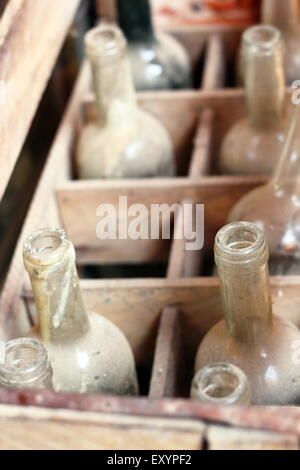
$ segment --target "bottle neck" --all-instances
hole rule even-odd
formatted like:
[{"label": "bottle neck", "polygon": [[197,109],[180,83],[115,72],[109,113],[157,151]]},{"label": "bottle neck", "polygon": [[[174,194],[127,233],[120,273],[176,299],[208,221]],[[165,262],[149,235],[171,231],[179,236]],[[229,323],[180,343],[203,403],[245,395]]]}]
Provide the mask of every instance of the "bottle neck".
[{"label": "bottle neck", "polygon": [[154,30],[152,20],[151,9],[149,0],[118,0],[118,5],[119,23],[126,37],[129,42],[150,42],[154,40]]},{"label": "bottle neck", "polygon": [[268,250],[262,233],[255,225],[244,222],[240,222],[224,227],[216,237],[215,258],[218,269],[225,319],[229,333],[236,341],[250,345],[254,345],[264,340],[272,325],[272,305],[268,269]]},{"label": "bottle neck", "polygon": [[285,141],[278,163],[275,169],[271,183],[278,188],[284,184],[288,185],[289,191],[296,195],[300,195],[300,152],[299,148],[300,142],[300,105],[298,104],[293,106],[291,117]]},{"label": "bottle neck", "polygon": [[246,406],[250,405],[250,385],[247,377],[241,369],[231,364],[212,364],[200,370],[195,376],[192,383],[191,392],[191,398],[192,398],[204,403],[223,406],[233,406],[235,405]]},{"label": "bottle neck", "polygon": [[74,341],[85,334],[89,328],[89,320],[84,305],[79,285],[79,281],[75,263],[75,254],[74,247],[67,238],[63,230],[55,229],[47,229],[36,233],[29,237],[24,246],[24,263],[30,277],[36,306],[39,317],[41,339],[45,342],[62,344]]},{"label": "bottle neck", "polygon": [[47,352],[41,343],[35,340],[26,338],[9,341],[5,346],[4,360],[0,365],[0,386],[19,388],[27,388],[38,389],[43,388],[52,389],[52,369]]},{"label": "bottle neck", "polygon": [[299,4],[298,0],[263,0],[262,7],[262,22],[266,24],[272,24],[280,29],[285,32],[293,31],[298,28],[299,22]]},{"label": "bottle neck", "polygon": [[244,55],[246,98],[246,106],[249,119],[252,126],[260,128],[275,126],[278,121],[282,119],[284,105],[285,89],[285,82],[283,62],[283,46],[281,36],[278,30],[269,26],[256,26],[248,30],[244,37],[244,44],[242,48]]},{"label": "bottle neck", "polygon": [[120,131],[124,128],[134,125],[137,118],[137,102],[130,65],[127,55],[126,42],[121,32],[116,27],[107,25],[94,28],[88,32],[85,39],[87,55],[90,61],[97,108],[98,122],[100,126],[107,126],[114,127]]}]

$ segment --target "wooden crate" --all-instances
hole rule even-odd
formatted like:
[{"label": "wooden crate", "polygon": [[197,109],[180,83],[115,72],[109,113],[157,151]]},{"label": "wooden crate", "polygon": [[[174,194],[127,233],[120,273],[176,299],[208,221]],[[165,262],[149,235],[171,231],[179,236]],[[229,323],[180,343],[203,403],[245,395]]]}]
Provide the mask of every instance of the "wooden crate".
[{"label": "wooden crate", "polygon": [[[196,349],[204,335],[222,316],[218,279],[198,276],[203,254],[184,251],[184,241],[174,239],[168,247],[161,241],[126,242],[122,245],[97,242],[95,235],[95,208],[102,202],[115,203],[120,194],[128,195],[130,203],[169,203],[189,201],[204,203],[206,212],[206,255],[210,256],[214,234],[225,222],[229,210],[243,194],[264,181],[264,177],[230,177],[215,175],[216,159],[222,137],[230,124],[243,112],[244,96],[242,90],[216,90],[146,93],[139,96],[141,106],[159,117],[167,127],[173,139],[181,177],[167,179],[104,181],[75,181],[71,179],[72,156],[78,133],[85,119],[92,119],[94,112],[93,102],[85,94],[89,80],[86,67],[80,77],[53,146],[19,239],[0,299],[0,335],[6,339],[26,335],[35,317],[32,294],[22,259],[22,243],[29,233],[47,225],[63,225],[74,242],[80,266],[87,263],[143,263],[165,259],[168,263],[167,277],[158,279],[104,280],[82,280],[81,285],[87,307],[111,319],[125,333],[132,347],[141,377],[151,376],[143,397],[131,398],[61,394],[48,391],[35,391],[0,390],[0,449],[173,449],[296,449],[298,445],[300,411],[296,408],[218,408],[202,405],[187,399]],[[299,302],[300,277],[278,277],[271,280],[275,312],[280,314],[289,302]]]},{"label": "wooden crate", "polygon": [[[207,330],[222,317],[218,279],[199,276],[211,251],[214,234],[225,222],[230,208],[246,192],[264,181],[263,177],[226,177],[216,175],[217,154],[222,137],[232,122],[243,113],[244,99],[242,90],[214,90],[224,83],[223,47],[234,54],[240,32],[227,29],[210,31],[206,28],[186,30],[174,31],[188,47],[196,64],[207,38],[209,43],[202,82],[202,91],[187,91],[144,93],[139,96],[140,105],[160,118],[169,130],[175,145],[179,176],[171,179],[104,181],[73,181],[71,177],[72,157],[77,136],[83,122],[94,117],[93,101],[85,95],[89,78],[87,69],[83,70],[55,140],[18,242],[0,297],[0,336],[6,339],[25,335],[36,318],[31,289],[23,266],[22,255],[23,240],[32,232],[47,225],[65,226],[75,245],[79,265],[90,263],[146,263],[164,260],[168,265],[166,278],[118,280],[82,280],[81,285],[87,307],[108,317],[125,333],[133,349],[140,375],[147,387],[143,389],[144,396],[133,398],[95,396],[0,389],[0,449],[250,449],[297,449],[299,432],[299,409],[261,408],[238,409],[204,406],[187,399],[196,347]],[[102,202],[116,203],[120,194],[128,195],[129,203],[183,203],[189,201],[204,203],[206,212],[205,252],[191,254],[184,251],[184,241],[174,239],[170,244],[159,241],[101,243],[95,239],[95,209]],[[18,139],[8,140],[8,128],[12,121],[13,109],[6,111],[1,153],[10,163],[1,180],[4,189],[16,160],[47,75],[51,69],[50,58],[40,58],[36,50],[36,60],[22,66],[28,67],[28,77],[38,73],[33,67],[38,63],[44,71],[39,90],[30,90],[30,97],[15,117]],[[298,303],[300,278],[272,278],[273,305],[277,314],[285,310],[287,299]],[[41,10],[36,11],[40,31],[45,29],[41,51],[48,45],[51,26],[54,37],[50,56],[62,41],[61,20],[66,32],[68,11],[64,9],[64,19],[54,20],[55,10],[60,11],[54,0],[51,4],[51,20],[39,17]],[[3,69],[11,78],[11,88],[17,98],[22,97],[20,68],[9,67],[0,53],[0,62],[7,64]],[[28,0],[10,0],[9,7],[0,21],[0,32],[4,17],[12,20],[17,7],[26,7]],[[78,2],[68,0],[69,22]]]}]

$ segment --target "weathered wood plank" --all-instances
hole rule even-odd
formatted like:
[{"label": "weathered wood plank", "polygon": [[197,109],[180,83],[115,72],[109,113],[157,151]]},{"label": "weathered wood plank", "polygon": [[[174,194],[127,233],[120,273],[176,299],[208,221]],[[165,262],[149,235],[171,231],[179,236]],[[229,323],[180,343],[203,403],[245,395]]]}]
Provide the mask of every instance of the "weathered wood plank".
[{"label": "weathered wood plank", "polygon": [[80,412],[64,410],[55,410],[19,407],[0,405],[0,450],[148,450],[198,450],[202,448],[203,437],[205,428],[204,424],[186,420],[168,420],[160,418],[149,418],[118,416],[88,412]]},{"label": "weathered wood plank", "polygon": [[49,2],[41,0],[34,1],[28,0],[10,0],[6,7],[3,15],[0,20],[0,81],[5,88],[5,95],[0,104],[1,113],[0,126],[0,161],[1,167],[0,190],[0,200],[4,192],[16,162],[40,99],[48,81],[50,74],[80,0],[67,0],[63,2],[56,0]]}]

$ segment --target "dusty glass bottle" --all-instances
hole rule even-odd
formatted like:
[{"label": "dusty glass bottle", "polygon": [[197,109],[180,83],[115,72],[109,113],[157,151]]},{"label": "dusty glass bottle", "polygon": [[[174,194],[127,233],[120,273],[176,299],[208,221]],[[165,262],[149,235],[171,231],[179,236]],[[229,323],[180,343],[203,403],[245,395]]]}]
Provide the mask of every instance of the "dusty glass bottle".
[{"label": "dusty glass bottle", "polygon": [[191,66],[189,58],[185,49],[175,38],[168,34],[155,32],[153,27],[150,4],[149,0],[118,0],[118,5],[119,23],[128,41],[129,49],[129,55],[136,89],[141,90],[175,89],[188,88],[192,88]]},{"label": "dusty glass bottle", "polygon": [[282,32],[285,44],[284,65],[286,81],[288,85],[291,85],[294,80],[299,80],[300,74],[300,16],[299,0],[263,0],[262,5],[262,22],[266,24],[271,24],[279,28]]},{"label": "dusty glass bottle", "polygon": [[215,260],[218,268],[225,319],[211,329],[201,343],[197,355],[195,368],[196,372],[205,366],[213,363],[222,362],[233,364],[242,369],[249,379],[253,405],[278,405],[299,404],[300,397],[299,354],[297,355],[299,348],[300,332],[294,325],[279,317],[273,315],[268,269],[268,249],[263,233],[256,225],[246,222],[238,222],[226,226],[217,234],[215,244]]},{"label": "dusty glass bottle", "polygon": [[87,124],[83,129],[79,141],[77,151],[77,165],[78,175],[82,179],[147,177],[155,177],[172,176],[175,172],[175,160],[171,140],[164,126],[153,116],[138,108],[129,63],[126,52],[126,41],[122,33],[115,25],[102,25],[89,31],[85,37],[86,52],[91,64],[94,87],[96,96],[97,122]]},{"label": "dusty glass bottle", "polygon": [[82,393],[95,393],[127,395],[136,394],[138,390],[134,358],[130,347],[123,334],[112,322],[102,316],[92,312],[87,313],[82,298],[75,262],[75,251],[73,246],[62,229],[50,228],[32,234],[26,241],[24,245],[24,263],[30,277],[36,306],[39,317],[39,328],[31,334],[41,340],[48,351],[53,370],[53,386],[56,391],[72,391]]},{"label": "dusty glass bottle", "polygon": [[195,376],[192,383],[191,392],[191,398],[199,401],[203,403],[222,406],[248,406],[251,402],[250,385],[247,377],[242,370],[231,364],[219,363],[209,365],[200,370]]},{"label": "dusty glass bottle", "polygon": [[20,338],[18,339],[9,341],[4,346],[3,362],[0,360],[0,386],[4,387],[19,388],[44,389],[52,389],[52,369],[47,352],[43,345],[38,341],[30,338]]},{"label": "dusty glass bottle", "polygon": [[246,116],[233,125],[223,140],[219,165],[221,173],[246,175],[251,174],[270,174],[283,145],[286,128],[286,122],[284,114],[284,101],[285,91],[281,34],[276,28],[266,25],[259,25],[247,29],[243,36],[242,54],[245,73],[246,99]]},{"label": "dusty glass bottle", "polygon": [[268,183],[255,189],[244,196],[231,211],[228,221],[232,222],[240,220],[249,221],[256,224],[263,230],[270,249],[270,257],[269,266],[271,275],[291,275],[300,274],[300,189],[300,105],[294,106],[288,131],[282,152],[272,178]]}]

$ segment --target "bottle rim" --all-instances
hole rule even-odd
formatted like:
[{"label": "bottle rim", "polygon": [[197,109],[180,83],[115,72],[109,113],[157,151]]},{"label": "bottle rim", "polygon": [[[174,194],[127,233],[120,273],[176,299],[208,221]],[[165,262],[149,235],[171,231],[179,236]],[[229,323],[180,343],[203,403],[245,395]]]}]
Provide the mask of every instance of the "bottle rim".
[{"label": "bottle rim", "polygon": [[23,246],[23,254],[25,265],[29,262],[30,263],[37,266],[48,266],[60,262],[63,256],[72,245],[65,231],[55,227],[49,227],[36,231],[27,238]]},{"label": "bottle rim", "polygon": [[272,55],[274,50],[278,46],[283,46],[283,37],[281,31],[277,27],[270,25],[262,24],[260,25],[255,25],[250,27],[243,33],[243,37],[242,41],[243,45],[243,49],[245,49],[250,53],[254,55]]},{"label": "bottle rim", "polygon": [[[250,394],[249,390],[250,388],[248,379],[245,373],[238,367],[232,364],[226,363],[215,363],[204,367],[196,374],[193,380],[191,392],[191,397],[200,400],[216,404],[224,404],[228,405],[237,403],[241,397],[250,398]],[[213,396],[212,391],[208,386],[209,381],[215,376],[224,374],[233,379],[231,389],[232,389],[231,393],[227,393],[219,397]]]},{"label": "bottle rim", "polygon": [[116,61],[126,54],[127,42],[120,28],[112,24],[104,23],[89,30],[85,35],[85,39],[84,39],[86,54],[91,61],[100,61],[105,64],[106,62],[110,63]]},{"label": "bottle rim", "polygon": [[29,338],[19,338],[14,340],[8,341],[5,345],[5,357],[15,350],[27,348],[33,350],[36,354],[34,360],[32,360],[32,364],[21,368],[16,368],[12,367],[12,364],[0,364],[0,381],[8,383],[11,385],[19,383],[20,379],[19,379],[22,374],[22,383],[29,383],[41,378],[45,375],[50,364],[48,353],[44,346],[37,340]]},{"label": "bottle rim", "polygon": [[269,255],[269,250],[265,240],[263,231],[256,225],[252,223],[244,221],[231,223],[223,227],[217,234],[215,240],[215,261],[218,266],[222,265],[223,263],[245,265],[256,262],[263,264],[267,263]]}]

